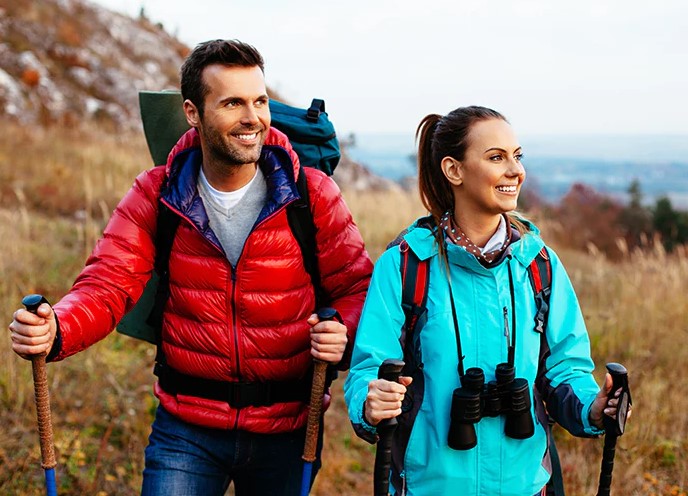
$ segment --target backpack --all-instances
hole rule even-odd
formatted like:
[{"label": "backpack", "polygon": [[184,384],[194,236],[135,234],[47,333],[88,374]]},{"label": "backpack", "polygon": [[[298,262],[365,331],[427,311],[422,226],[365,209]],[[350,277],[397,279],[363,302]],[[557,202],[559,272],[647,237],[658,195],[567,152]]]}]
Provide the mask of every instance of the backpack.
[{"label": "backpack", "polygon": [[[402,285],[401,304],[405,319],[400,340],[404,351],[405,366],[402,375],[414,376],[414,383],[418,379],[422,382],[422,370],[422,366],[419,334],[423,326],[426,310],[429,282],[429,260],[420,260],[403,238],[407,231],[403,231],[388,247],[398,246],[401,254],[400,267]],[[536,303],[537,312],[534,321],[534,328],[541,336],[541,340],[545,339],[552,275],[551,260],[544,246],[529,266],[527,270]],[[564,496],[563,478],[560,462],[553,437],[548,433],[550,457],[552,464],[552,475],[547,485],[547,496]],[[432,218],[425,218],[419,222],[425,227],[432,227]],[[403,451],[408,440],[401,440]]]},{"label": "backpack", "polygon": [[[269,104],[272,113],[272,125],[286,134],[299,157],[301,164],[296,184],[301,198],[287,207],[287,215],[290,228],[301,249],[305,269],[308,273],[315,291],[317,308],[327,304],[327,297],[320,283],[320,276],[316,256],[315,227],[310,206],[306,176],[302,167],[318,168],[330,176],[340,159],[339,146],[333,126],[325,112],[324,101],[315,98],[309,109],[304,110],[271,100]],[[117,329],[119,333],[160,345],[161,341],[162,316],[169,294],[169,257],[180,218],[159,200],[155,245],[156,251],[154,270],[137,304],[118,322]],[[154,164],[165,164],[169,153],[179,139],[189,128],[183,112],[181,94],[177,91],[140,92],[139,99],[145,136]],[[156,361],[164,361],[159,345]],[[164,193],[166,182],[162,185],[160,196]]]}]

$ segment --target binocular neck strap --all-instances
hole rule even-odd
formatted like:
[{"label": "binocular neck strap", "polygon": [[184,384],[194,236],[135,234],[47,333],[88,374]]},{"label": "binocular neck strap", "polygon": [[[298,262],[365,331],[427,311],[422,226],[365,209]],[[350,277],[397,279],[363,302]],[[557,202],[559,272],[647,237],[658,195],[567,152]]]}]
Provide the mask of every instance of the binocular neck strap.
[{"label": "binocular neck strap", "polygon": [[458,373],[460,378],[463,378],[464,374],[464,367],[463,363],[465,358],[462,352],[459,327],[457,313],[455,305],[451,281],[451,275],[449,271],[447,271],[447,279],[449,290],[449,294],[451,307],[454,326],[456,340],[458,359]]},{"label": "binocular neck strap", "polygon": [[[505,330],[505,334],[507,338],[508,350],[508,363],[511,367],[515,366],[516,327],[515,304],[515,296],[512,270],[510,265],[511,255],[508,255],[506,263],[508,272],[511,306],[511,339],[509,342],[509,335],[508,310],[504,307]],[[447,270],[447,278],[451,308],[455,333],[458,358],[458,371],[459,377],[463,377],[465,373],[464,368],[464,361],[465,357],[462,352],[458,319],[453,293],[450,273]]]},{"label": "binocular neck strap", "polygon": [[[515,294],[514,289],[513,276],[510,261],[511,263],[511,255],[509,254],[506,261],[508,270],[509,284],[511,303],[511,315],[512,319],[511,331],[512,329],[511,342],[508,348],[508,362],[510,366],[515,367],[515,357],[516,335],[517,328],[516,328],[515,305]],[[506,328],[505,330],[508,334],[508,321],[506,318],[506,308],[505,310],[505,324]]]}]

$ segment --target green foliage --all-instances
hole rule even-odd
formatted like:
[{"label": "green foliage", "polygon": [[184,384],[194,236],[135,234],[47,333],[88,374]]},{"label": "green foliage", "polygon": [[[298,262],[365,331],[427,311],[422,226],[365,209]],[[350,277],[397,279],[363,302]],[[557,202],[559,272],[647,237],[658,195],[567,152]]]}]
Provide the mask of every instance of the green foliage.
[{"label": "green foliage", "polygon": [[653,226],[656,232],[660,235],[666,251],[672,251],[676,246],[688,243],[688,213],[674,210],[669,198],[665,196],[658,199],[653,210]]}]

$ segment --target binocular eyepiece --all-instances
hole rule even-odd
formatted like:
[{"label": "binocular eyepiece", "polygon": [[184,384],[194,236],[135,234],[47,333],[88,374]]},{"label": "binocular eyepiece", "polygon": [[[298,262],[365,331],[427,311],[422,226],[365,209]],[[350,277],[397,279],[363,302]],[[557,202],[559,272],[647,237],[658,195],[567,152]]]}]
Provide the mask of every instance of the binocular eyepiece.
[{"label": "binocular eyepiece", "polygon": [[457,388],[453,392],[448,439],[448,446],[456,450],[467,450],[476,446],[477,440],[474,424],[478,423],[483,417],[495,417],[502,414],[506,416],[505,427],[505,435],[515,439],[525,439],[534,435],[534,427],[531,415],[531,400],[528,381],[522,378],[515,378],[515,368],[507,363],[500,363],[495,370],[496,380],[485,383],[484,372],[480,367],[469,368],[461,378],[461,387]]}]

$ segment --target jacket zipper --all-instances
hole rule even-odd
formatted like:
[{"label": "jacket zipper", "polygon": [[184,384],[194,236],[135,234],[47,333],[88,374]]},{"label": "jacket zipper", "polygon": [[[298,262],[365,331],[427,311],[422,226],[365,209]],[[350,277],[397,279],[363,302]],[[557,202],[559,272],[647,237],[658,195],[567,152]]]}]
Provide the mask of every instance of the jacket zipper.
[{"label": "jacket zipper", "polygon": [[231,267],[231,295],[230,302],[232,314],[232,325],[234,332],[235,353],[236,361],[236,374],[239,379],[241,378],[241,374],[239,348],[238,331],[237,333],[238,325],[236,307],[236,284],[237,280],[235,267]]},{"label": "jacket zipper", "polygon": [[236,309],[236,297],[237,275],[238,267],[242,258],[244,249],[250,237],[255,231],[257,227],[283,210],[290,203],[286,203],[274,212],[252,228],[247,237],[238,258],[236,262],[236,267],[234,266],[227,260],[230,267],[232,284],[231,291],[232,326],[234,337],[235,348],[236,370],[237,379],[241,380],[241,373],[239,347],[238,330],[238,321]]},{"label": "jacket zipper", "polygon": [[506,341],[507,348],[507,352],[508,352],[510,345],[510,335],[508,319],[508,311],[507,306],[503,306],[504,328],[504,334]]},{"label": "jacket zipper", "polygon": [[[247,237],[237,260],[236,267],[226,260],[230,267],[231,275],[231,291],[230,304],[232,315],[232,328],[234,339],[235,350],[236,372],[237,380],[241,381],[241,368],[240,363],[239,340],[238,334],[239,326],[237,311],[237,304],[236,302],[237,292],[236,288],[237,284],[237,271],[243,255],[244,249],[251,235],[255,232],[255,228],[280,212],[285,209],[288,204],[282,206],[274,212],[252,228]],[[238,429],[240,412],[242,408],[238,407],[233,429]]]}]

